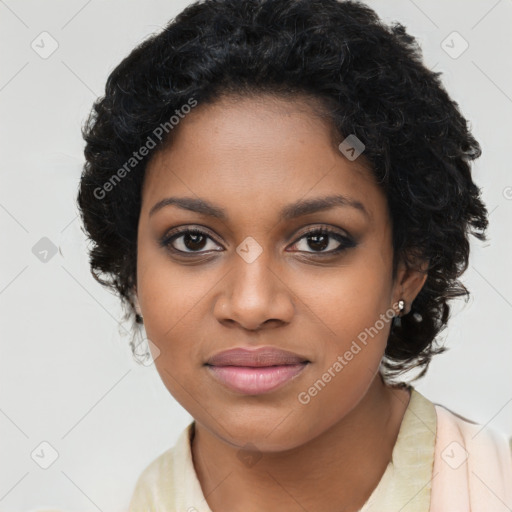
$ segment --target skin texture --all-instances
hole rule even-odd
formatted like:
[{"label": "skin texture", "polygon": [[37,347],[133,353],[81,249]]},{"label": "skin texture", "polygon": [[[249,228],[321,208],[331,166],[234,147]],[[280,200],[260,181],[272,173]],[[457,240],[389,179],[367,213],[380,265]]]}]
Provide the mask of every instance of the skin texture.
[{"label": "skin texture", "polygon": [[[400,266],[394,282],[392,276],[391,224],[385,196],[359,158],[351,163],[332,142],[332,129],[302,99],[288,100],[261,96],[235,100],[228,97],[209,105],[199,105],[180,124],[169,146],[155,154],[147,167],[138,232],[137,295],[147,335],[160,351],[154,365],[172,396],[197,420],[192,450],[195,468],[210,508],[215,512],[277,510],[297,511],[358,510],[376,487],[388,463],[409,398],[408,391],[386,386],[378,372],[391,324],[389,320],[308,404],[299,403],[298,394],[308,390],[349,347],[364,329],[374,326],[379,317],[404,298],[407,311],[426,280],[426,274]],[[272,346],[300,354],[311,362],[298,376],[276,391],[251,397],[230,390],[213,378],[204,363],[214,354],[232,347]],[[280,209],[293,202],[335,194],[344,194],[362,203],[369,215],[347,205],[284,221],[279,218]],[[169,196],[201,198],[227,211],[226,221],[170,205],[149,215],[152,206]],[[334,237],[325,238],[325,248],[304,235],[306,230],[324,225],[355,241],[355,246],[330,256],[320,255],[341,246]],[[202,229],[208,236],[191,241],[185,235],[171,242],[176,249],[197,253],[190,257],[178,256],[158,242],[177,227]],[[249,264],[235,250],[249,236],[257,241],[263,252]]]}]

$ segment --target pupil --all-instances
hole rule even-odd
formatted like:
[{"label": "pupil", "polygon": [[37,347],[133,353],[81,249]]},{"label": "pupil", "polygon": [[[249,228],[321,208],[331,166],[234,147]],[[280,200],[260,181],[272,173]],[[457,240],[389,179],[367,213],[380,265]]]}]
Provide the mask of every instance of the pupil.
[{"label": "pupil", "polygon": [[[326,248],[328,245],[328,236],[324,234],[320,234],[322,235],[313,235],[309,236],[310,240],[313,240],[313,245],[316,244],[320,244],[320,246],[316,246],[316,247],[312,246],[310,242],[310,248],[312,248],[318,250],[322,250]],[[323,244],[322,242],[318,242],[319,239],[323,239]]]},{"label": "pupil", "polygon": [[[200,239],[204,238],[202,234],[198,234],[189,233],[185,235],[184,242],[185,245],[188,249],[193,250],[202,249],[201,244]],[[191,244],[187,242],[191,240]],[[203,241],[202,240],[204,246],[204,239]]]}]

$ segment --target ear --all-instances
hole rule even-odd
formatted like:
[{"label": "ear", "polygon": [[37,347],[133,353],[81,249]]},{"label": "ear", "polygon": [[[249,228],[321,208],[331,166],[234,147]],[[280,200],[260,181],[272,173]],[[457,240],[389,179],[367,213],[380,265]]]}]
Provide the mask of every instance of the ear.
[{"label": "ear", "polygon": [[421,260],[417,258],[411,262],[400,261],[398,265],[393,296],[393,305],[402,299],[405,303],[405,307],[403,311],[404,315],[410,312],[412,304],[414,300],[421,290],[428,276],[428,272],[429,260]]}]

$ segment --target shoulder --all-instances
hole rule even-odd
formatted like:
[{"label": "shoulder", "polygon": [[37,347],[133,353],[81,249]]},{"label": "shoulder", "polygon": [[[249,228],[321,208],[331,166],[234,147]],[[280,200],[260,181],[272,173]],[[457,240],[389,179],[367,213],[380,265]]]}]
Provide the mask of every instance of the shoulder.
[{"label": "shoulder", "polygon": [[[477,453],[487,453],[487,455],[497,452],[504,461],[504,464],[512,463],[512,439],[497,431],[486,424],[482,425],[458,414],[445,406],[432,402],[411,386],[411,400],[408,408],[420,419],[422,423],[428,426],[433,426],[432,430],[435,432],[436,446],[439,450],[441,444],[455,442],[460,444],[467,450],[471,450]],[[427,420],[432,420],[429,425],[427,425]]]},{"label": "shoulder", "polygon": [[512,438],[508,439],[505,435],[495,430],[487,425],[482,425],[472,421],[439,404],[434,404],[436,412],[440,437],[444,434],[464,441],[464,445],[476,449],[481,448],[497,450],[507,458],[512,455]]},{"label": "shoulder", "polygon": [[432,496],[433,510],[464,509],[464,510],[477,509],[500,510],[501,504],[512,506],[512,454],[510,442],[505,435],[485,424],[481,425],[467,419],[440,405],[435,404],[437,419],[436,441],[433,473]]},{"label": "shoulder", "polygon": [[170,506],[170,500],[172,499],[174,470],[173,466],[175,446],[173,446],[161,454],[145,467],[137,479],[130,503],[129,508],[129,512],[145,512],[153,509],[149,507],[164,506],[162,505]]},{"label": "shoulder", "polygon": [[164,510],[171,512],[180,509],[185,487],[190,488],[191,484],[196,495],[200,486],[196,481],[190,447],[191,438],[194,432],[194,422],[191,422],[180,434],[175,444],[147,465],[138,478],[130,501],[129,512],[147,512],[151,510]]},{"label": "shoulder", "polygon": [[209,510],[208,506],[195,470],[192,453],[192,443],[195,433],[195,423],[193,420],[182,432],[174,446],[163,453],[149,464],[142,472],[136,484],[130,505],[129,512],[146,512],[160,510],[168,512],[182,512],[186,510]]}]

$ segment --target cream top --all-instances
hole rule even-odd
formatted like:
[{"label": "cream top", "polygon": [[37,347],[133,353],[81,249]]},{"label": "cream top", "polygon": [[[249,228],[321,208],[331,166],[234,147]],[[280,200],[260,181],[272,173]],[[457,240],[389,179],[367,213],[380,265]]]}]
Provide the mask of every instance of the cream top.
[{"label": "cream top", "polygon": [[[430,504],[431,484],[436,434],[436,415],[434,404],[410,386],[411,397],[403,418],[395,445],[392,452],[392,457],[381,479],[360,512],[411,512],[428,511]],[[150,463],[139,476],[130,504],[129,512],[165,511],[170,512],[212,512],[204,496],[194,468],[191,449],[191,440],[194,430],[194,421],[183,431],[174,446],[166,451]]]}]

